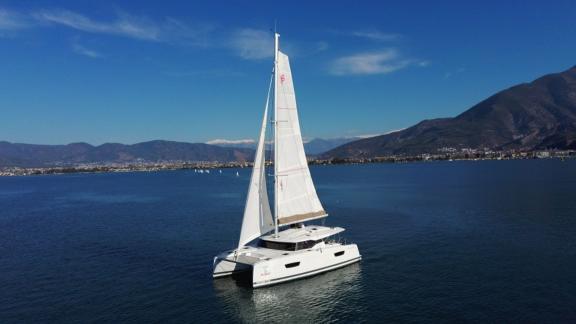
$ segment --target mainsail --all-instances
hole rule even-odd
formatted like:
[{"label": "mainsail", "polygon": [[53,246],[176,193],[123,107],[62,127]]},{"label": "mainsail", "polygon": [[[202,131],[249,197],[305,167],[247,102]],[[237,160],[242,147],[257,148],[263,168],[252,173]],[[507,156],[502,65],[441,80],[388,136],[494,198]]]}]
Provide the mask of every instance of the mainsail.
[{"label": "mainsail", "polygon": [[309,170],[302,140],[297,110],[295,94],[288,56],[278,50],[275,77],[276,96],[275,100],[276,140],[275,144],[276,156],[276,170],[277,220],[279,225],[285,225],[310,220],[327,216],[317,195]]},{"label": "mainsail", "polygon": [[244,213],[242,226],[239,243],[239,247],[246,245],[249,242],[274,228],[274,225],[267,192],[265,172],[265,139],[269,101],[270,97],[270,90],[272,83],[271,79],[268,92],[259,140],[256,152]]}]

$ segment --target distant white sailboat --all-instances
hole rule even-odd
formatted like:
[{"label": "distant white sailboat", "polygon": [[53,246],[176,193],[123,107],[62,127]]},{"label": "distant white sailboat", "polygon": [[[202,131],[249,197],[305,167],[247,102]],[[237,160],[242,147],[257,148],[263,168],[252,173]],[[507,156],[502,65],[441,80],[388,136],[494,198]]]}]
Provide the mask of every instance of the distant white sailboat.
[{"label": "distant white sailboat", "polygon": [[236,174],[237,178],[239,176],[239,172],[237,170]]},{"label": "distant white sailboat", "polygon": [[[329,238],[343,232],[344,228],[313,225],[304,226],[304,222],[320,219],[327,216],[317,195],[308,167],[300,130],[296,102],[288,56],[279,51],[279,34],[275,33],[275,54],[273,79],[270,84],[245,207],[240,237],[237,248],[220,254],[214,258],[213,277],[221,277],[243,272],[251,272],[253,287],[261,287],[309,276],[342,267],[360,260],[361,256],[356,244],[343,244]],[[265,138],[271,89],[272,83],[274,92],[274,211],[273,219],[266,188],[265,165]]]}]

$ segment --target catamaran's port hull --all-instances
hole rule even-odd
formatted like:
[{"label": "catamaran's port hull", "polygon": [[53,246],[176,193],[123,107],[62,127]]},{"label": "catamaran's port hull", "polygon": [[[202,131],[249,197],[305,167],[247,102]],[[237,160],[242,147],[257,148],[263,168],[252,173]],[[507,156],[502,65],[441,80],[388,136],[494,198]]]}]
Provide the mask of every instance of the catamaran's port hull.
[{"label": "catamaran's port hull", "polygon": [[233,261],[233,254],[229,259],[220,257],[215,257],[214,261],[214,265],[213,278],[218,278],[246,272],[252,270],[252,266],[250,265],[237,262]]},{"label": "catamaran's port hull", "polygon": [[[245,263],[241,263],[234,261],[234,254],[215,257],[213,278],[221,277],[251,270],[252,274],[252,286],[256,288],[268,286],[315,275],[340,268],[355,263],[362,259],[356,244],[351,244],[343,245],[335,243],[329,244],[322,248],[289,252],[279,251],[278,255],[256,260],[250,259]],[[254,252],[248,252],[253,255],[263,250],[254,248]]]}]

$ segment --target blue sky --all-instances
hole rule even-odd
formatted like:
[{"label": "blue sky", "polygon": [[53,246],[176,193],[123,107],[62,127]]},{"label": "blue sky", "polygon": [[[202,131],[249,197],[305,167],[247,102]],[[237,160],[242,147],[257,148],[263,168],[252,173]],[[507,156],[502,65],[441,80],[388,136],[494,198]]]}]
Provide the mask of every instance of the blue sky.
[{"label": "blue sky", "polygon": [[270,29],[277,18],[283,51],[290,55],[304,136],[325,138],[377,134],[407,127],[423,119],[455,116],[498,90],[576,65],[576,2],[571,1],[349,1],[45,1],[0,1],[0,140],[25,143],[62,144],[81,141],[96,144],[107,142],[133,143],[155,139],[202,142],[218,139],[231,140],[253,139],[257,136],[271,68],[272,36]]}]

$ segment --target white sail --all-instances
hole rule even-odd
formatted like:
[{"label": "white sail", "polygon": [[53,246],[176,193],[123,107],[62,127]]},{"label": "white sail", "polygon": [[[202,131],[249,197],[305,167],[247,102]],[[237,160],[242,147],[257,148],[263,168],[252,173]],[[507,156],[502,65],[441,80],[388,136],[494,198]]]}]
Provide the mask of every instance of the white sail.
[{"label": "white sail", "polygon": [[318,198],[309,170],[302,140],[291,71],[288,56],[281,52],[277,52],[276,93],[276,141],[275,145],[276,153],[276,176],[277,214],[278,224],[290,224],[327,216]]},{"label": "white sail", "polygon": [[274,225],[267,192],[265,172],[265,139],[270,92],[271,80],[268,92],[259,140],[258,143],[246,202],[243,219],[242,227],[239,242],[239,248],[258,237],[274,228]]}]

